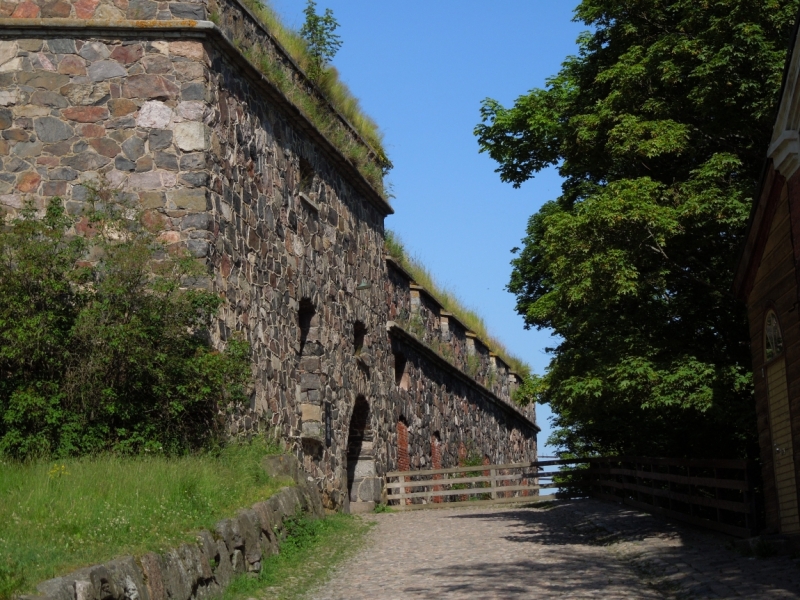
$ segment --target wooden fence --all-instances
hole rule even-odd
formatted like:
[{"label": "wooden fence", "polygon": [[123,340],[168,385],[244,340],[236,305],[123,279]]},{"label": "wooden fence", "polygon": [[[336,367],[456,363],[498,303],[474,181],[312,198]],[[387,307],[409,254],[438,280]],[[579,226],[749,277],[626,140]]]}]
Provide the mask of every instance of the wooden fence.
[{"label": "wooden fence", "polygon": [[591,458],[587,468],[576,469],[570,477],[575,488],[582,487],[594,497],[623,503],[641,510],[708,528],[739,537],[750,537],[758,532],[758,522],[752,463],[742,460],[693,460],[629,457]]},{"label": "wooden fence", "polygon": [[741,537],[755,535],[758,525],[751,464],[741,460],[690,460],[631,457],[612,457],[571,460],[551,460],[521,463],[456,467],[452,468],[416,471],[398,471],[387,473],[385,487],[387,504],[398,510],[452,507],[454,503],[468,502],[472,505],[549,501],[555,496],[540,496],[540,490],[557,489],[556,498],[591,496],[622,503],[641,510]]},{"label": "wooden fence", "polygon": [[546,472],[543,467],[567,464],[574,461],[553,460],[545,461],[490,465],[466,466],[431,470],[409,471],[398,471],[387,473],[385,486],[387,503],[395,509],[402,510],[449,507],[458,502],[469,502],[473,505],[518,502],[534,502],[540,500],[539,490],[559,486],[551,480],[558,471]]}]

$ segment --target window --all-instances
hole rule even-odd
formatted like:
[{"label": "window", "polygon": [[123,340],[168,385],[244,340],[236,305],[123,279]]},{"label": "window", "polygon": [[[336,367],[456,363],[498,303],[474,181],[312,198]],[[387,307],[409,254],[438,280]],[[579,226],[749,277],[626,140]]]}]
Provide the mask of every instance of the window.
[{"label": "window", "polygon": [[302,356],[311,328],[313,318],[315,314],[315,309],[310,299],[304,297],[300,302],[298,317],[298,322],[300,333],[300,353]]},{"label": "window", "polygon": [[305,159],[301,157],[299,163],[299,191],[308,194],[311,190],[314,177],[314,170],[310,163]]},{"label": "window", "polygon": [[367,330],[366,326],[360,321],[356,321],[354,324],[354,354],[357,356],[363,351],[364,341]]},{"label": "window", "polygon": [[779,323],[776,315],[774,311],[770,310],[767,314],[765,321],[765,360],[769,361],[783,353],[783,341]]},{"label": "window", "polygon": [[404,354],[398,352],[394,354],[395,364],[395,382],[398,387],[403,390],[409,390],[409,376],[406,370],[407,360]]}]

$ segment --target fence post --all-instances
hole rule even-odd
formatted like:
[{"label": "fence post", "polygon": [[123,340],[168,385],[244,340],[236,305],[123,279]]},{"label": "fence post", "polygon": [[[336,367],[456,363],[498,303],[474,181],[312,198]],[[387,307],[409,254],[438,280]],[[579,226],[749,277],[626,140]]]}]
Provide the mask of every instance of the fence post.
[{"label": "fence post", "polygon": [[406,504],[405,497],[405,489],[403,485],[405,481],[405,475],[398,475],[398,481],[400,485],[398,489],[399,493],[399,505],[401,511]]},{"label": "fence post", "polygon": [[496,485],[497,469],[491,469],[490,472],[491,482],[490,480],[491,486],[491,499],[497,499]]}]

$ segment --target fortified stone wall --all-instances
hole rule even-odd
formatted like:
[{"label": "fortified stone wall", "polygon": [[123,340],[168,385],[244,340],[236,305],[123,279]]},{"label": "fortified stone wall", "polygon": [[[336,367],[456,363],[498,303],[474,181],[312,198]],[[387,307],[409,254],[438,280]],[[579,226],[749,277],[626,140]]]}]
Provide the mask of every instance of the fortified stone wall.
[{"label": "fortified stone wall", "polygon": [[[87,209],[92,185],[107,185],[141,209],[144,220],[163,226],[162,242],[186,250],[208,266],[209,278],[198,283],[226,298],[212,340],[220,348],[233,336],[243,336],[251,345],[255,386],[249,410],[232,423],[232,433],[260,421],[277,431],[321,489],[328,508],[380,499],[379,476],[398,467],[398,422],[408,421],[410,464],[417,469],[434,461],[453,466],[473,449],[493,462],[535,459],[536,421],[510,404],[515,379],[501,361],[397,267],[386,266],[383,219],[393,211],[348,160],[208,21],[174,21],[188,3],[118,2],[103,4],[81,0],[69,6],[69,17],[94,18],[104,6],[113,21],[49,20],[50,5],[20,4],[0,26],[0,209],[11,219],[28,200],[41,208],[52,196],[62,198],[71,214],[79,216]],[[151,15],[163,21],[126,21],[111,13]],[[396,379],[396,352],[406,356],[406,379]],[[205,14],[219,11],[197,3]]]}]

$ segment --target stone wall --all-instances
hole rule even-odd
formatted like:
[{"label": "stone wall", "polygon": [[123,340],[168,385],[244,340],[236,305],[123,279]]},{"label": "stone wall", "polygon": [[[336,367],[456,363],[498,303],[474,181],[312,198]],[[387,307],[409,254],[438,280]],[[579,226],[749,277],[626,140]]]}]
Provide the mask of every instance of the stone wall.
[{"label": "stone wall", "polygon": [[[91,198],[90,185],[106,185],[140,208],[144,221],[162,226],[161,240],[169,247],[184,248],[208,267],[208,278],[195,283],[222,294],[225,301],[213,330],[213,343],[222,348],[233,335],[246,339],[252,348],[254,387],[250,407],[231,423],[232,434],[261,422],[276,430],[319,486],[326,508],[341,508],[349,502],[379,500],[378,478],[397,467],[397,421],[408,418],[411,468],[431,464],[430,436],[440,432],[442,466],[457,464],[461,446],[485,454],[491,462],[535,459],[537,430],[533,414],[524,414],[509,403],[515,378],[495,355],[398,267],[388,266],[383,245],[384,219],[393,210],[347,160],[241,54],[219,28],[207,21],[171,21],[163,11],[183,3],[157,4],[166,26],[153,21],[88,22],[23,18],[0,22],[0,208],[11,219],[28,200],[41,209],[50,197],[61,197],[71,214],[81,217]],[[395,353],[400,347],[407,357],[409,389],[400,390],[395,378]],[[363,423],[353,429],[353,412],[358,400],[368,406]],[[360,464],[348,476],[348,454]],[[386,331],[390,320],[402,324],[392,335]],[[236,0],[226,0],[229,12],[237,8]],[[235,31],[246,35],[252,24]]]},{"label": "stone wall", "polygon": [[39,583],[36,595],[24,596],[20,600],[186,600],[219,597],[235,576],[247,573],[257,574],[261,569],[262,561],[279,552],[286,535],[285,521],[298,515],[314,518],[323,518],[324,513],[317,487],[310,484],[292,457],[271,456],[265,458],[265,466],[272,475],[293,475],[297,486],[284,488],[267,500],[240,511],[236,517],[220,521],[213,532],[204,530],[198,533],[196,543],[188,543],[161,554],[150,552],[139,557],[126,556]]}]

